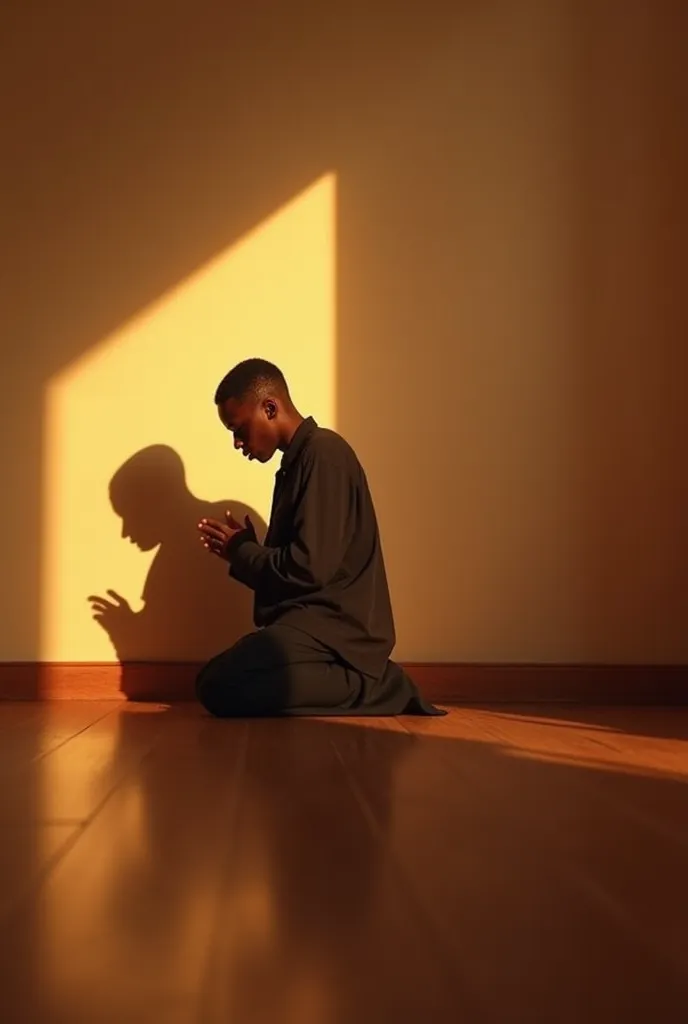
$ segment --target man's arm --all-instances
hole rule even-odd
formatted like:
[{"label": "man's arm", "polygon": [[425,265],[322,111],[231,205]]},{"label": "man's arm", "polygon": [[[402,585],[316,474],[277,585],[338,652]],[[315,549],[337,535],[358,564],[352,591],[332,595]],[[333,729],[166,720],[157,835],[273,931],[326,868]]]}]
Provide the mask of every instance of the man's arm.
[{"label": "man's arm", "polygon": [[258,543],[246,533],[238,534],[230,543],[228,553],[231,576],[254,590],[260,590],[264,599],[273,604],[318,591],[331,580],[341,565],[352,538],[355,524],[355,487],[348,467],[338,461],[332,462],[319,454],[313,454],[306,467],[300,498],[294,511],[291,542],[283,547],[267,547]]}]

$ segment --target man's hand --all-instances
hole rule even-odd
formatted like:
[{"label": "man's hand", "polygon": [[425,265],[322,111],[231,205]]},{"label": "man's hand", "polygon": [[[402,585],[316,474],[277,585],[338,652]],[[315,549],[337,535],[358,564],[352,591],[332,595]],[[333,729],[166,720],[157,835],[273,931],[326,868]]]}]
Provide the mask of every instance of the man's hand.
[{"label": "man's hand", "polygon": [[229,545],[233,538],[239,533],[246,531],[250,532],[252,541],[256,539],[255,529],[248,515],[245,518],[245,526],[240,525],[230,511],[225,512],[226,522],[222,523],[214,519],[202,519],[198,524],[201,542],[210,553],[229,561]]},{"label": "man's hand", "polygon": [[242,526],[234,517],[231,511],[227,510],[225,514],[226,515],[227,525],[233,530],[237,531],[246,530],[250,531],[252,535],[252,539],[256,540],[256,533],[254,525],[248,515],[245,516],[245,525]]}]

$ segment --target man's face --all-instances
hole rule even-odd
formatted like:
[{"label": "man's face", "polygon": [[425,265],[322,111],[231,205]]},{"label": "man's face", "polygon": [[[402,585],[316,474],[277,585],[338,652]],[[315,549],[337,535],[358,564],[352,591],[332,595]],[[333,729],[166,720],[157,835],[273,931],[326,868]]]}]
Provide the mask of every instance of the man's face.
[{"label": "man's face", "polygon": [[257,402],[251,400],[240,402],[236,399],[232,398],[218,406],[218,413],[223,424],[234,436],[234,447],[250,460],[255,459],[263,463],[268,461],[273,457],[278,445],[276,418],[277,409],[274,401],[270,399]]}]

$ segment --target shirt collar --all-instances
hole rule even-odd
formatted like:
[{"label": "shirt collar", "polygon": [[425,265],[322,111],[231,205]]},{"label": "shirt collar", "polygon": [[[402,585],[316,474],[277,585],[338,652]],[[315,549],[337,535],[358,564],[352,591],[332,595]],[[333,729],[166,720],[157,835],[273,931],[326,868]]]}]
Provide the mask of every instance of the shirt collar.
[{"label": "shirt collar", "polygon": [[311,415],[303,420],[292,437],[292,439],[284,453],[281,462],[280,471],[286,470],[295,460],[307,440],[317,428],[318,425]]}]

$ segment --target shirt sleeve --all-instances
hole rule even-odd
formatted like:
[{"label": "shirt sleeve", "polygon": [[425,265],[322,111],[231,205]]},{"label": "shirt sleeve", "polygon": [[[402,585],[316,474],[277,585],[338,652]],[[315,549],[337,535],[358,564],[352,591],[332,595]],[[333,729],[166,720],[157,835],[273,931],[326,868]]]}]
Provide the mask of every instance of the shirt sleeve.
[{"label": "shirt sleeve", "polygon": [[323,454],[315,453],[309,457],[304,469],[304,476],[294,508],[291,538],[289,543],[281,547],[266,547],[248,536],[237,536],[235,549],[230,551],[230,575],[254,590],[260,590],[262,600],[275,604],[319,591],[328,584],[340,567],[353,536],[355,525],[355,482],[348,466],[339,460],[328,460]]}]

